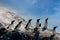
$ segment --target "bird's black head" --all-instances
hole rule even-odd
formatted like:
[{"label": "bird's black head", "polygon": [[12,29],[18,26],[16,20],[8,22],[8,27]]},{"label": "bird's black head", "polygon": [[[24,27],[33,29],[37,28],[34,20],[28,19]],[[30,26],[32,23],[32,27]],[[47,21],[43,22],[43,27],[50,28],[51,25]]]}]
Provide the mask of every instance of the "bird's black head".
[{"label": "bird's black head", "polygon": [[37,21],[38,23],[40,19],[37,19]]},{"label": "bird's black head", "polygon": [[54,26],[55,30],[57,27],[58,26]]},{"label": "bird's black head", "polygon": [[14,20],[10,22],[12,23],[10,24],[12,24],[16,21]]},{"label": "bird's black head", "polygon": [[58,27],[56,26],[54,26],[53,29],[54,30]]},{"label": "bird's black head", "polygon": [[48,20],[48,18],[45,19]]},{"label": "bird's black head", "polygon": [[47,22],[48,18],[47,19],[46,17],[45,22]]},{"label": "bird's black head", "polygon": [[33,20],[31,19],[29,19],[29,22]]},{"label": "bird's black head", "polygon": [[21,21],[18,23],[21,24],[23,22]]}]

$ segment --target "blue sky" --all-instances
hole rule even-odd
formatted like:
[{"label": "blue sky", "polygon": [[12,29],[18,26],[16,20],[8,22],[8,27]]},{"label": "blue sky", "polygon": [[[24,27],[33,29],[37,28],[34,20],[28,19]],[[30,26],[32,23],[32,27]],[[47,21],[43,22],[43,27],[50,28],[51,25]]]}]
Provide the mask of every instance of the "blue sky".
[{"label": "blue sky", "polygon": [[26,20],[30,19],[31,17],[33,19],[32,24],[33,25],[35,25],[36,20],[39,18],[41,18],[41,22],[43,26],[44,20],[44,19],[48,17],[49,19],[48,24],[48,28],[52,28],[51,29],[55,26],[57,26],[59,27],[55,30],[60,33],[60,0],[0,0],[0,6],[2,6],[13,11],[18,15]]}]

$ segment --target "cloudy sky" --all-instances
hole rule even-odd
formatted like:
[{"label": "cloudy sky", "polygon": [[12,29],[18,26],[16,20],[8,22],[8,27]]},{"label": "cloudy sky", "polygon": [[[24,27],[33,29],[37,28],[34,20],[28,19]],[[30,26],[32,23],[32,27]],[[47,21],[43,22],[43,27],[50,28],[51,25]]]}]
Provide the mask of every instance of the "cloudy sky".
[{"label": "cloudy sky", "polygon": [[37,19],[40,18],[41,18],[41,22],[43,26],[44,23],[44,21],[48,16],[49,19],[48,24],[48,28],[52,29],[54,26],[58,26],[59,27],[55,30],[60,33],[60,0],[0,0],[0,6],[1,6],[13,11],[18,15],[26,20],[33,18],[31,19],[33,19],[32,24],[34,26]]}]

